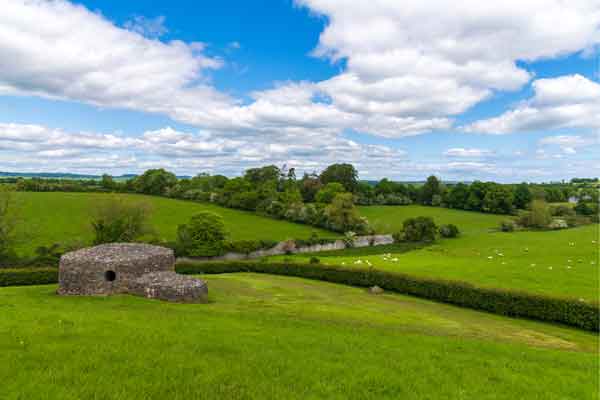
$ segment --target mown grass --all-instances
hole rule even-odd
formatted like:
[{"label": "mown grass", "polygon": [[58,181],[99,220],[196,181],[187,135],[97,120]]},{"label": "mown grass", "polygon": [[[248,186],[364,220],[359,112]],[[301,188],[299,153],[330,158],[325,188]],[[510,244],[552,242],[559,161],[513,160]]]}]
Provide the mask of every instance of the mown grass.
[{"label": "mown grass", "polygon": [[3,399],[136,399],[149,398],[190,399],[348,399],[474,399],[595,399],[598,390],[597,335],[532,321],[515,320],[394,294],[372,295],[361,289],[294,278],[247,274],[207,275],[211,304],[172,304],[128,296],[98,297],[56,297],[56,285],[0,288],[0,375]]},{"label": "mown grass", "polygon": [[[112,195],[92,193],[41,193],[19,192],[15,194],[21,212],[20,231],[20,243],[17,250],[24,255],[31,255],[37,246],[46,246],[56,243],[69,243],[80,242],[87,244],[92,241],[91,213],[98,201]],[[293,238],[308,238],[313,230],[323,237],[332,237],[336,234],[309,226],[260,216],[253,213],[220,207],[216,205],[177,200],[153,196],[124,194],[119,195],[132,202],[143,202],[149,205],[151,210],[150,224],[158,237],[168,241],[175,240],[177,226],[187,222],[191,216],[200,211],[209,211],[217,213],[223,217],[232,240],[283,240]]]},{"label": "mown grass", "polygon": [[[527,231],[508,233],[495,231],[498,221],[506,217],[501,216],[429,207],[410,206],[406,207],[361,207],[362,214],[369,216],[372,222],[382,233],[400,227],[403,220],[409,216],[424,215],[432,216],[438,224],[455,223],[461,231],[461,237],[454,239],[443,239],[432,245],[413,251],[384,250],[379,254],[353,254],[349,251],[316,255],[325,264],[362,268],[368,267],[420,276],[466,281],[481,286],[513,289],[555,296],[581,298],[585,300],[597,300],[599,293],[599,225],[595,224],[582,227],[558,231]],[[293,255],[293,259],[307,261],[308,257],[304,255]]]}]

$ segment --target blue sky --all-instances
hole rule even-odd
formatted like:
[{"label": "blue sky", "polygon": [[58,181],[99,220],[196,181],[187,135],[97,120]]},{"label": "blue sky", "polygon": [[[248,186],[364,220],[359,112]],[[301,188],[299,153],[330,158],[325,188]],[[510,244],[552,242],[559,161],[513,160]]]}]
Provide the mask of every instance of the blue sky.
[{"label": "blue sky", "polygon": [[555,1],[533,1],[513,7],[487,6],[469,1],[452,4],[455,15],[440,15],[444,0],[428,4],[379,0],[368,3],[332,0],[210,1],[31,1],[10,0],[0,22],[0,114],[0,170],[99,173],[136,173],[152,167],[165,167],[183,175],[207,172],[237,175],[245,168],[272,163],[292,165],[303,171],[319,170],[331,162],[353,162],[363,178],[421,179],[432,173],[451,180],[545,181],[599,175],[600,87],[598,71],[598,47],[600,43],[600,7],[596,1],[575,1],[568,5]]}]

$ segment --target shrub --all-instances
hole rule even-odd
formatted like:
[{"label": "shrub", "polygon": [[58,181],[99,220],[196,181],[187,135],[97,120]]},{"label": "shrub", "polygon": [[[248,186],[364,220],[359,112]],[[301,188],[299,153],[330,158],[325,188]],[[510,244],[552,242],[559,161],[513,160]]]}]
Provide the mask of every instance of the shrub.
[{"label": "shrub", "polygon": [[519,225],[525,227],[529,227],[541,229],[547,228],[552,221],[552,218],[549,207],[548,207],[546,202],[542,200],[533,200],[529,206],[530,210],[526,212],[521,213],[519,220]]},{"label": "shrub", "polygon": [[138,202],[127,202],[121,198],[116,197],[101,201],[92,213],[92,226],[94,233],[94,238],[93,243],[96,245],[104,243],[125,242],[131,242],[148,233],[151,231],[147,222],[150,212],[150,208],[146,203]]},{"label": "shrub", "polygon": [[594,209],[592,203],[589,203],[581,199],[580,199],[574,208],[574,210],[577,214],[586,216],[594,214]]},{"label": "shrub", "polygon": [[576,214],[574,209],[572,207],[564,205],[558,205],[556,206],[552,206],[550,207],[550,211],[552,216],[567,217],[573,216]]},{"label": "shrub", "polygon": [[296,239],[294,240],[296,244],[297,247],[303,247],[317,245],[321,245],[333,243],[338,239],[332,238],[320,238],[317,233],[313,231],[308,239]]},{"label": "shrub", "polygon": [[312,256],[309,261],[311,265],[312,264],[318,264],[320,263],[320,259],[314,256]]},{"label": "shrub", "polygon": [[511,232],[515,231],[517,224],[512,220],[505,220],[500,223],[500,227],[501,231],[506,232]]},{"label": "shrub", "polygon": [[415,277],[399,273],[387,272],[370,269],[345,268],[315,264],[294,264],[288,259],[281,263],[249,262],[219,262],[205,263],[181,262],[176,265],[176,272],[184,274],[252,272],[300,277],[362,287],[379,286],[385,290],[425,298],[512,317],[520,317],[560,323],[592,331],[599,331],[600,308],[597,303],[590,303],[568,298],[558,298],[519,292],[511,290],[476,287],[468,283],[427,278]]},{"label": "shrub", "polygon": [[404,231],[400,231],[392,234],[392,237],[395,243],[407,242],[406,241],[406,239]]},{"label": "shrub", "polygon": [[191,217],[188,224],[179,225],[177,233],[177,245],[178,253],[196,257],[204,257],[217,256],[223,254],[227,249],[227,240],[228,234],[225,229],[225,225],[221,216],[210,212],[201,212]]},{"label": "shrub", "polygon": [[354,242],[356,235],[356,233],[351,231],[346,231],[348,232],[345,232],[343,240],[346,247],[349,248],[353,248],[355,244]]},{"label": "shrub", "polygon": [[445,238],[454,238],[458,237],[460,233],[459,230],[456,225],[452,224],[448,224],[440,226],[439,231],[440,235]]},{"label": "shrub", "polygon": [[0,287],[7,286],[14,286],[37,285],[56,283],[58,282],[58,268],[20,268],[18,269],[0,269]]},{"label": "shrub", "polygon": [[60,258],[63,253],[62,245],[56,243],[50,246],[41,246],[37,247],[35,251],[36,255],[34,259],[28,264],[32,265],[46,266],[53,265],[58,265]]},{"label": "shrub", "polygon": [[243,240],[241,241],[236,241],[227,243],[226,247],[226,251],[238,253],[249,254],[256,251],[260,250],[264,250],[272,248],[277,245],[278,242],[274,241],[264,240]]},{"label": "shrub", "polygon": [[409,218],[403,222],[403,240],[413,242],[428,241],[434,241],[436,237],[437,227],[432,218],[428,217],[421,216],[413,218]]}]

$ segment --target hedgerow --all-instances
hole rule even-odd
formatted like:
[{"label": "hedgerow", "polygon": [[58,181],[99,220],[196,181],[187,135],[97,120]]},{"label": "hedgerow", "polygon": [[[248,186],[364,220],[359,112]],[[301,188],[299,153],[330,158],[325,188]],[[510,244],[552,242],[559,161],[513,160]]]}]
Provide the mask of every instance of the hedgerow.
[{"label": "hedgerow", "polygon": [[13,269],[0,269],[0,287],[5,286],[15,286],[36,285],[49,284],[58,282],[58,268],[15,268]]},{"label": "hedgerow", "polygon": [[177,263],[176,269],[179,274],[212,274],[242,272],[249,272],[293,276],[363,287],[378,286],[386,290],[415,296],[512,317],[520,317],[564,324],[592,331],[599,331],[600,308],[598,304],[581,301],[575,299],[552,297],[503,289],[477,287],[465,282],[423,278],[371,269],[353,269],[315,264],[253,262],[218,262],[202,263],[190,261]]},{"label": "hedgerow", "polygon": [[[580,301],[575,299],[552,297],[503,289],[477,287],[465,282],[423,278],[371,269],[353,269],[331,266],[325,266],[318,263],[306,264],[288,263],[244,262],[195,262],[187,260],[179,262],[176,266],[176,272],[183,274],[214,274],[244,272],[263,273],[298,277],[362,287],[378,286],[388,291],[405,294],[512,317],[519,317],[564,324],[591,331],[599,332],[600,310],[598,303]],[[0,269],[0,286],[40,285],[58,282],[58,270],[54,268],[36,268],[34,269]]]}]

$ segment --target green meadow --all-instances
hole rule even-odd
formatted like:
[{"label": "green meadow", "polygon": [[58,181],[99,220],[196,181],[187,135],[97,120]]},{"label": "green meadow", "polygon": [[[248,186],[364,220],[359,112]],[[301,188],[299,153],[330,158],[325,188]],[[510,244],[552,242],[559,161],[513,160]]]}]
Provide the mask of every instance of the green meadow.
[{"label": "green meadow", "polygon": [[[67,244],[77,242],[89,245],[93,236],[90,223],[90,217],[95,203],[111,194],[49,192],[45,193],[25,192],[14,193],[21,213],[20,230],[20,243],[16,251],[24,255],[31,255],[37,246],[46,246],[56,243]],[[336,236],[335,234],[309,226],[260,216],[254,213],[220,207],[215,205],[159,197],[130,194],[119,194],[128,201],[146,203],[151,209],[150,225],[158,238],[168,241],[175,240],[178,225],[188,222],[190,217],[200,211],[210,211],[221,215],[233,240],[282,240],[294,238],[306,238],[314,231],[324,237]]]},{"label": "green meadow", "polygon": [[22,399],[234,399],[552,399],[595,400],[598,386],[597,335],[559,326],[502,317],[395,294],[372,295],[363,289],[286,277],[246,274],[204,276],[209,286],[210,304],[175,304],[124,295],[107,297],[56,297],[56,285],[0,288],[0,376],[3,400]]},{"label": "green meadow", "polygon": [[498,229],[500,222],[509,218],[508,216],[465,211],[438,207],[434,207],[415,205],[408,206],[367,206],[359,207],[360,213],[368,219],[372,227],[379,233],[393,233],[401,230],[403,221],[411,217],[421,216],[432,217],[437,225],[446,224],[453,224],[457,225],[463,234],[472,235],[487,233],[494,230]]},{"label": "green meadow", "polygon": [[[498,231],[499,222],[508,217],[502,216],[423,206],[388,206],[384,207],[363,207],[360,212],[368,218],[378,231],[383,233],[399,231],[405,218],[421,215],[433,217],[437,224],[452,223],[457,225],[461,231],[461,237],[454,239],[440,239],[435,244],[411,251],[386,250],[386,254],[376,254],[360,255],[361,251],[347,251],[331,252],[324,255],[314,254],[325,264],[340,265],[359,268],[373,268],[427,277],[466,281],[479,286],[515,289],[534,293],[579,298],[586,300],[597,300],[599,293],[599,225],[595,224],[582,227],[557,231],[526,231],[506,233]],[[293,255],[294,259],[307,261],[310,255]]]}]

